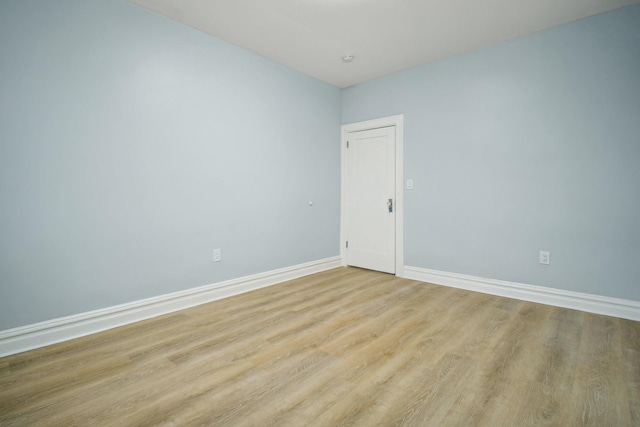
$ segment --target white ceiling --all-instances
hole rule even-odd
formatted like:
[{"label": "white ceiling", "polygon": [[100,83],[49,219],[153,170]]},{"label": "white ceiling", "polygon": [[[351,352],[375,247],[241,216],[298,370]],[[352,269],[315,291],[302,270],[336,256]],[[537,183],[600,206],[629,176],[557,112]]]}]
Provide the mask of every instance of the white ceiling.
[{"label": "white ceiling", "polygon": [[[474,49],[634,3],[640,0],[130,0],[133,2],[195,28],[339,87],[345,87]],[[356,59],[351,63],[343,63],[342,57],[346,55],[353,55]]]}]

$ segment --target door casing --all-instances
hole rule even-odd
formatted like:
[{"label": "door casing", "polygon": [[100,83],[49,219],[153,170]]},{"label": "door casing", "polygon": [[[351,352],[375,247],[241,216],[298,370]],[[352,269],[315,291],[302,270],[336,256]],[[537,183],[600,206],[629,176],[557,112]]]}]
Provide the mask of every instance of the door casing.
[{"label": "door casing", "polygon": [[395,209],[396,213],[395,232],[395,276],[404,277],[404,241],[403,236],[404,198],[403,149],[403,133],[404,115],[397,115],[349,124],[341,125],[341,210],[340,233],[340,248],[341,262],[342,266],[347,266],[346,248],[347,224],[346,199],[347,195],[345,178],[347,170],[347,137],[350,132],[354,132],[379,128],[393,126],[395,130],[396,145],[395,150]]}]

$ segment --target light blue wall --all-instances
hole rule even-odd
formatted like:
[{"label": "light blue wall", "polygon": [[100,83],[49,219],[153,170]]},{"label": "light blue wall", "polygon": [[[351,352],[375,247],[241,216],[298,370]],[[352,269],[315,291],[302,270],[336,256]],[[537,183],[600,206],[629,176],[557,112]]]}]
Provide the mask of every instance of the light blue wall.
[{"label": "light blue wall", "polygon": [[[339,123],[345,123],[405,113],[405,176],[414,179],[414,190],[405,193],[405,256],[407,265],[640,300],[640,6],[632,6],[349,88],[340,90],[121,0],[0,0],[0,330],[119,304],[339,254]],[[539,266],[536,255],[542,249],[551,251],[551,266]],[[212,248],[222,247],[223,263],[210,261]]]},{"label": "light blue wall", "polygon": [[[339,162],[340,90],[122,0],[1,0],[0,5],[0,330],[101,308],[337,255],[339,251]],[[222,263],[211,263],[212,248],[222,248]]]},{"label": "light blue wall", "polygon": [[[343,91],[343,124],[395,114],[405,114],[405,177],[414,179],[414,190],[405,192],[405,260],[407,265],[635,300],[640,302],[640,5],[635,5],[348,88]],[[538,265],[538,250],[551,251],[551,266]]]}]

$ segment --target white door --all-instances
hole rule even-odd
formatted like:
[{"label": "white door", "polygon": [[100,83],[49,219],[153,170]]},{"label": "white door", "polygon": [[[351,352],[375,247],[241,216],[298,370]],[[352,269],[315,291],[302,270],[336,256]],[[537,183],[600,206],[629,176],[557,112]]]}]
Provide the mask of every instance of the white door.
[{"label": "white door", "polygon": [[369,130],[347,133],[348,147],[346,151],[346,265],[355,266],[395,274],[395,221],[396,215],[395,198],[395,126]]}]

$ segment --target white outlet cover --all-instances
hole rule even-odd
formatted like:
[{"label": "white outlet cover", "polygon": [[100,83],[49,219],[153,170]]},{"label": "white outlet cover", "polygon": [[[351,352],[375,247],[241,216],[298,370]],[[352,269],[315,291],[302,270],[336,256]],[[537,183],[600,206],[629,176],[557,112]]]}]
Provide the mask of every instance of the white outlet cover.
[{"label": "white outlet cover", "polygon": [[539,263],[547,265],[550,264],[550,252],[546,251],[540,251],[539,254]]}]

